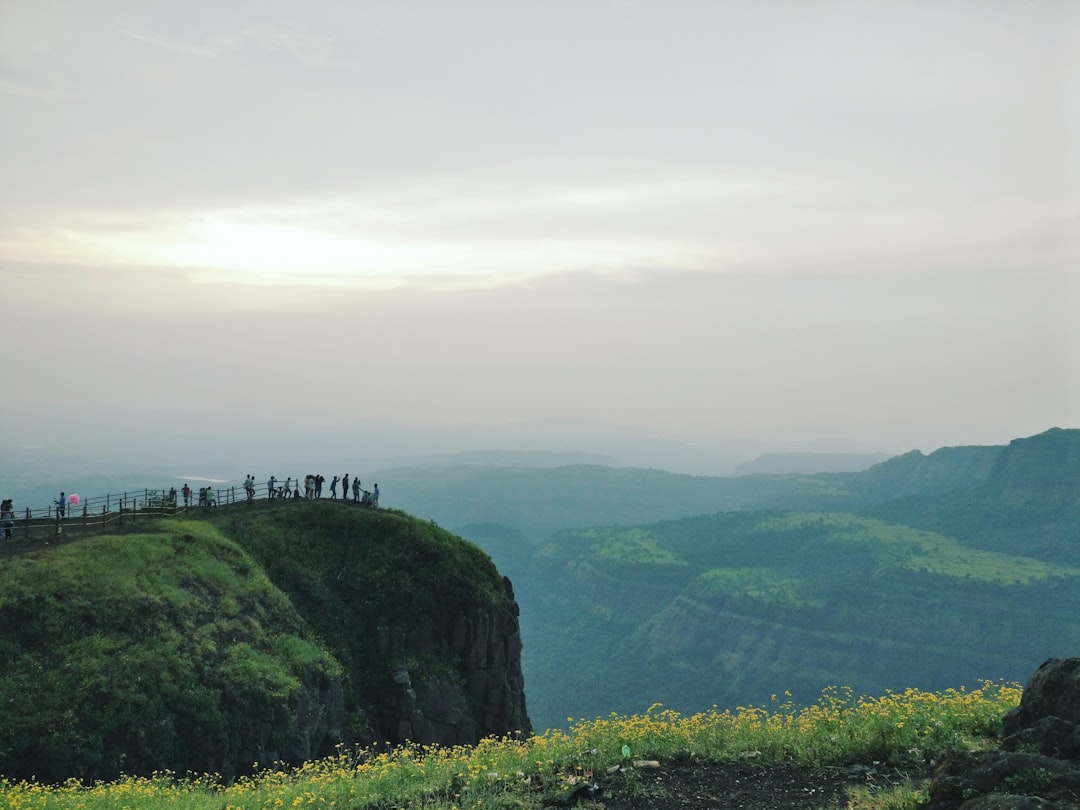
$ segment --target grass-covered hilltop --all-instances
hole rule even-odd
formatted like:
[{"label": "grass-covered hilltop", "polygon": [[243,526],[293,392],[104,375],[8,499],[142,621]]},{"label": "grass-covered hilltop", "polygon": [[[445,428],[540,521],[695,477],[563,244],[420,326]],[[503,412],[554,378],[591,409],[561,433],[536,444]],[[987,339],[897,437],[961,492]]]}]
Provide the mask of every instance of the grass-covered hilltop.
[{"label": "grass-covered hilltop", "polygon": [[521,643],[513,594],[488,557],[475,546],[429,523],[395,511],[350,509],[331,502],[260,503],[210,511],[197,518],[143,521],[121,532],[80,537],[0,559],[0,773],[13,778],[98,779],[163,770],[243,774],[257,763],[298,763],[333,751],[338,743],[473,743],[486,736],[529,732],[520,665]]}]

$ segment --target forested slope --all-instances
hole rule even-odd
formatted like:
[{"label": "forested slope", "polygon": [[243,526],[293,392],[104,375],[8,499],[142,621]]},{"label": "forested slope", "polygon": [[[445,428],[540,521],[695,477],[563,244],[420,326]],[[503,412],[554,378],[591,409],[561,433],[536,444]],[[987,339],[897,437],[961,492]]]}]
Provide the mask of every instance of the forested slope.
[{"label": "forested slope", "polygon": [[[527,638],[526,669],[534,683],[558,685],[533,691],[531,707],[538,724],[563,723],[562,715],[642,710],[656,700],[683,711],[766,700],[789,689],[798,699],[812,700],[824,686],[841,683],[871,694],[911,687],[934,689],[984,678],[1018,680],[1047,657],[1075,654],[1080,648],[1080,561],[1076,532],[1080,522],[1080,431],[1054,431],[1000,448],[958,448],[958,452],[896,458],[854,478],[838,479],[830,499],[837,503],[878,502],[863,512],[729,511],[634,527],[601,527],[559,533],[533,555],[527,576],[518,576]],[[883,501],[889,485],[914,495]],[[792,499],[803,502],[810,496],[805,488]]]}]

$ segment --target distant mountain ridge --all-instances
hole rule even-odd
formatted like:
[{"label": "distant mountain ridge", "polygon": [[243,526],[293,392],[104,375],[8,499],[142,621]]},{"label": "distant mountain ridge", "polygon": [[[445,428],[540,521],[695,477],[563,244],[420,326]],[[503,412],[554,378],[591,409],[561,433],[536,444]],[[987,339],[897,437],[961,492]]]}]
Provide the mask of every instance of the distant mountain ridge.
[{"label": "distant mountain ridge", "polygon": [[882,503],[865,510],[866,514],[946,533],[974,547],[1005,552],[1031,554],[1040,558],[1080,566],[1080,430],[1055,428],[1035,436],[1016,440],[984,458],[976,465],[965,465],[967,485],[931,494],[921,494]]},{"label": "distant mountain ridge", "polygon": [[523,533],[532,540],[541,540],[561,530],[595,525],[644,523],[732,509],[795,509],[813,511],[856,511],[901,497],[934,495],[971,487],[987,479],[1004,446],[943,448],[928,455],[916,451],[889,458],[862,471],[807,474],[760,474],[732,477],[678,475],[662,470],[578,464],[551,468],[450,464],[433,467],[403,467],[379,472],[380,487],[408,512],[432,518],[456,531],[473,524],[500,525]]},{"label": "distant mountain ridge", "polygon": [[[758,476],[703,480],[703,497],[726,505],[694,516],[654,523],[601,523],[565,530],[546,541],[529,543],[509,525],[477,523],[461,530],[485,548],[517,582],[525,638],[524,668],[533,684],[529,709],[538,725],[562,723],[563,717],[618,711],[639,712],[656,700],[681,711],[767,700],[770,695],[790,689],[801,700],[813,699],[826,685],[841,683],[870,694],[910,687],[935,689],[985,678],[1020,680],[1044,658],[1073,654],[1080,643],[1080,481],[1080,430],[1055,429],[999,447],[961,447],[897,456],[860,473]],[[575,467],[573,475],[604,482],[606,473]],[[674,478],[652,478],[657,492],[676,488]],[[609,508],[600,488],[598,515]]]},{"label": "distant mountain ridge", "polygon": [[859,472],[890,459],[892,455],[884,453],[829,453],[790,452],[786,453],[766,453],[751,461],[738,464],[732,473],[736,476],[756,474],[812,474],[830,472]]}]

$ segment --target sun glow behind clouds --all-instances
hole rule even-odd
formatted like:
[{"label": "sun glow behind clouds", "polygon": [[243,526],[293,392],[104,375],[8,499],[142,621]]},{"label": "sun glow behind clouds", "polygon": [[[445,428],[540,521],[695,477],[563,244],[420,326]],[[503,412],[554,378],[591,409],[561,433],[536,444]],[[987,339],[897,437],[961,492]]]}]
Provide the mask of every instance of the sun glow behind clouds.
[{"label": "sun glow behind clouds", "polygon": [[371,209],[335,211],[297,209],[190,212],[163,212],[133,220],[125,215],[79,214],[55,224],[0,232],[0,259],[60,263],[100,267],[157,267],[184,271],[192,282],[275,286],[368,287],[382,288],[421,283],[427,286],[491,286],[546,274],[582,270],[615,274],[650,266],[700,267],[717,256],[714,249],[665,233],[629,235],[591,234],[575,228],[520,226],[527,218],[520,213],[493,212],[490,227],[483,227],[486,217],[438,202],[430,205],[440,213],[427,219],[402,214],[402,207],[372,214]]},{"label": "sun glow behind clouds", "polygon": [[[0,230],[0,259],[109,267],[154,267],[181,270],[194,282],[272,286],[385,287],[420,284],[433,287],[492,286],[548,274],[578,271],[618,274],[645,268],[711,269],[745,257],[749,242],[735,243],[715,228],[715,221],[749,205],[767,203],[791,189],[762,179],[675,175],[644,180],[570,184],[464,180],[401,183],[348,198],[298,199],[276,205],[255,205],[214,209],[56,212],[51,222]],[[688,207],[695,216],[674,216]]]},{"label": "sun glow behind clouds", "polygon": [[458,286],[489,285],[572,269],[618,270],[652,258],[681,256],[685,263],[693,262],[685,247],[656,243],[631,245],[563,238],[504,241],[453,240],[437,236],[419,236],[412,240],[349,235],[305,226],[208,219],[185,225],[177,231],[147,234],[133,240],[98,236],[89,240],[130,263],[189,269],[193,281],[204,283],[229,282],[256,285],[314,285],[326,287],[385,287],[420,282]]}]

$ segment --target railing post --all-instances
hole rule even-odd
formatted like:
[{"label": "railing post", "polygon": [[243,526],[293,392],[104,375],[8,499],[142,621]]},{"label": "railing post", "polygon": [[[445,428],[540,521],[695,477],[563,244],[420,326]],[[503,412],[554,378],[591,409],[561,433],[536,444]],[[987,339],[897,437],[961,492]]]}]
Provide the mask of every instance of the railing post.
[{"label": "railing post", "polygon": [[25,539],[30,539],[32,513],[30,508],[28,506],[26,509],[25,524]]}]

